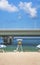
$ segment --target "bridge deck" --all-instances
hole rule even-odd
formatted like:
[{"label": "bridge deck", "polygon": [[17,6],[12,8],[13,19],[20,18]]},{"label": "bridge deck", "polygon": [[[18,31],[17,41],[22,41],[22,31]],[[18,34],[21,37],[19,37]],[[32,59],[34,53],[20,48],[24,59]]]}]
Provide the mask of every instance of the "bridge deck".
[{"label": "bridge deck", "polygon": [[0,30],[0,36],[3,35],[40,35],[40,30]]}]

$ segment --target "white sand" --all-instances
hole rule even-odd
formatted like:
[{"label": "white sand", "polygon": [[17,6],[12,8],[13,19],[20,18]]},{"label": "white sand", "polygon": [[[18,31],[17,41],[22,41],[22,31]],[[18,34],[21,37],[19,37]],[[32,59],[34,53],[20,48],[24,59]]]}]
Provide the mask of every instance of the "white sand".
[{"label": "white sand", "polygon": [[40,52],[7,52],[5,53],[0,53],[0,65],[40,65]]}]

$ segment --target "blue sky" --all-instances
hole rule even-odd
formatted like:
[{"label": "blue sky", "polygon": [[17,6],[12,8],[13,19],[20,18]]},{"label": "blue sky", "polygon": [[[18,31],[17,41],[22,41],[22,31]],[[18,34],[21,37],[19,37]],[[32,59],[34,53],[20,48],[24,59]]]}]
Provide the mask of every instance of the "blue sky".
[{"label": "blue sky", "polygon": [[38,29],[36,28],[40,29],[40,0],[0,0],[0,29],[3,28],[1,29],[5,28],[9,29],[7,28],[13,28],[11,29],[16,28],[17,28],[26,29],[24,28],[28,29],[26,28],[32,29],[30,28],[34,29]]}]

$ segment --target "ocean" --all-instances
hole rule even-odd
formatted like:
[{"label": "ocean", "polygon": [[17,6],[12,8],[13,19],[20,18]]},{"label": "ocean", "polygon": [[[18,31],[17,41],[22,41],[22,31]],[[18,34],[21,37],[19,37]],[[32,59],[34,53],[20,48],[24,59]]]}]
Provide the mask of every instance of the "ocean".
[{"label": "ocean", "polygon": [[[18,39],[21,39],[22,41],[22,45],[23,51],[33,51],[31,52],[36,51],[37,51],[39,50],[35,47],[40,44],[40,36],[32,37],[34,36],[30,37],[32,36],[29,37],[25,36],[27,37],[23,37],[17,36],[19,37],[14,37],[11,45],[7,45],[7,47],[6,48],[2,48],[6,51],[12,51],[16,50],[18,43]],[[0,44],[3,44],[3,40],[4,39],[0,38]]]},{"label": "ocean", "polygon": [[27,45],[31,46],[32,45],[36,46],[36,45],[40,44],[40,37],[36,36],[38,37],[33,37],[29,36],[31,37],[14,37],[14,39],[13,44],[17,44],[18,43],[17,39],[22,39],[22,43],[23,45]]},{"label": "ocean", "polygon": [[[36,45],[40,44],[40,36],[34,36],[36,37],[30,36],[29,37],[25,36],[27,37],[23,36],[25,37],[19,36],[15,37],[14,37],[12,41],[12,45],[17,45],[18,41],[16,40],[21,39],[22,41],[22,45],[27,45],[31,46],[32,45],[36,46]],[[3,40],[0,36],[0,44],[3,43]]]}]

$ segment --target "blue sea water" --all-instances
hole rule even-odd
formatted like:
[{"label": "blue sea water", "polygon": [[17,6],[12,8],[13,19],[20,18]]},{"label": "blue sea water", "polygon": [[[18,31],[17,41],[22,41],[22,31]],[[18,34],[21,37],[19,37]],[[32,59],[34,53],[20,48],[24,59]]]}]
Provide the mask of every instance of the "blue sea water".
[{"label": "blue sea water", "polygon": [[[30,37],[32,36],[28,37],[23,37],[17,36],[19,37],[14,37],[12,43],[12,44],[16,45],[18,43],[17,39],[22,39],[22,44],[25,45],[30,45],[31,47],[31,45],[35,46],[39,44],[40,44],[40,36],[32,37],[34,36]],[[3,42],[3,40],[0,36],[0,44],[4,43]]]},{"label": "blue sea water", "polygon": [[[12,51],[16,49],[17,48],[18,40],[18,39],[22,39],[22,45],[23,51],[37,51],[39,50],[35,47],[40,44],[40,36],[35,36],[37,37],[31,36],[27,37],[26,35],[26,37],[22,37],[18,36],[19,37],[14,37],[11,45],[7,45],[7,47],[6,48],[2,48],[6,51]],[[3,40],[0,36],[0,44],[3,44]]]},{"label": "blue sea water", "polygon": [[22,44],[25,45],[31,45],[29,46],[33,45],[35,46],[39,44],[40,44],[40,37],[15,37],[13,43],[13,44],[17,44],[18,40],[17,42],[17,39],[22,39]]}]

